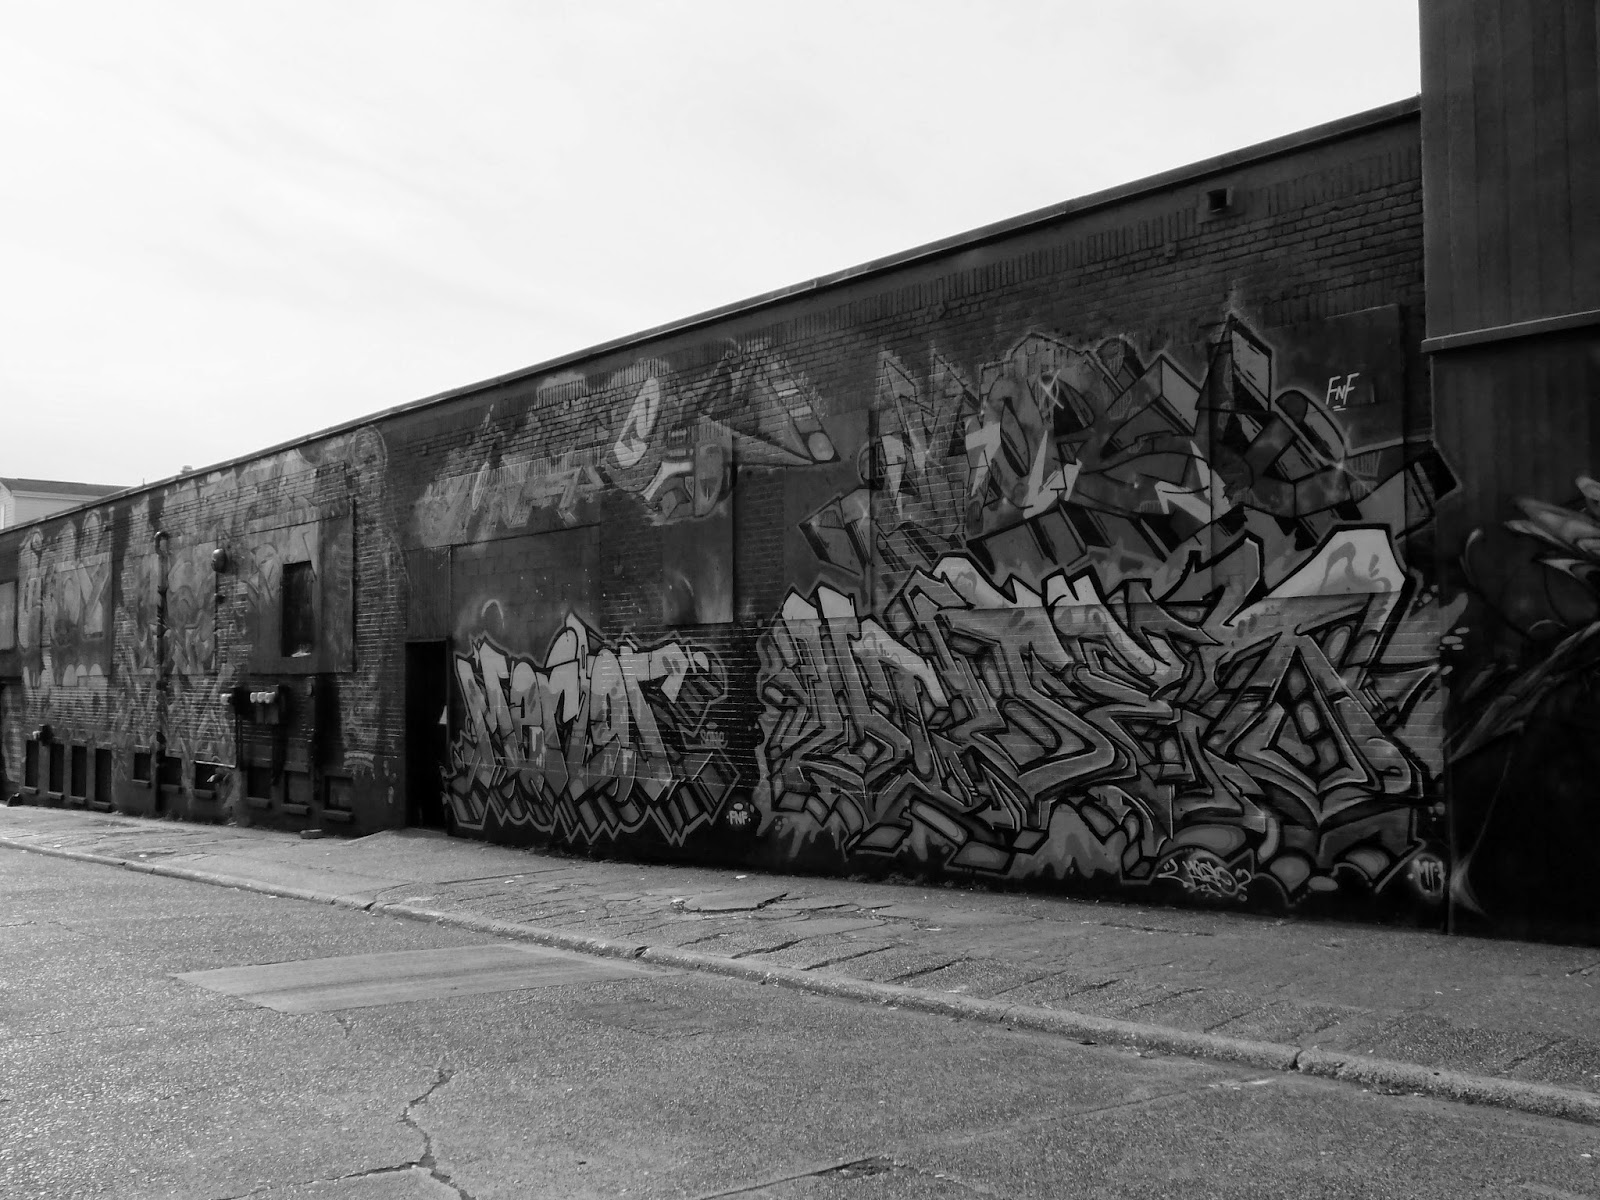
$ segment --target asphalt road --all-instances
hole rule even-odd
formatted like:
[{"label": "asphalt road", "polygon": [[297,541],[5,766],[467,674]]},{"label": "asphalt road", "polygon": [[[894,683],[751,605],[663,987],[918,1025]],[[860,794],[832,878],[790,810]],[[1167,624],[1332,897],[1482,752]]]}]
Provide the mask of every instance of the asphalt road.
[{"label": "asphalt road", "polygon": [[293,1014],[174,976],[258,964],[485,944],[480,934],[18,853],[0,854],[0,1195],[7,1197],[512,1197],[721,1196],[882,1200],[893,1197],[1600,1197],[1600,1129],[1405,1096],[1381,1096],[1331,1082],[1131,1053],[904,1011],[884,1010],[701,975],[638,969],[617,978],[562,983],[589,960],[551,962],[548,985]]}]

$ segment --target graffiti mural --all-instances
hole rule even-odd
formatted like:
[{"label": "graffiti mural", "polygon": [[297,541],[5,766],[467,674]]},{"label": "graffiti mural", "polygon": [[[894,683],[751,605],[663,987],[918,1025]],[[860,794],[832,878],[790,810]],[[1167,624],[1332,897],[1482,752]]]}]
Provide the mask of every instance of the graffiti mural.
[{"label": "graffiti mural", "polygon": [[[1461,686],[1463,701],[1484,698],[1480,713],[1453,741],[1452,753],[1463,758],[1504,737],[1520,734],[1537,712],[1564,686],[1600,668],[1600,483],[1581,475],[1576,482],[1580,507],[1568,509],[1526,497],[1516,501],[1525,517],[1505,522],[1506,530],[1533,543],[1536,564],[1555,578],[1532,581],[1542,594],[1543,611],[1531,610],[1525,595],[1517,605],[1522,617],[1500,608],[1503,623],[1519,632],[1526,641],[1544,650],[1530,666],[1512,667],[1502,661],[1490,664]],[[1487,599],[1494,591],[1478,564],[1481,535],[1469,543],[1464,567],[1478,595]],[[1559,596],[1548,587],[1553,580],[1560,589]]]},{"label": "graffiti mural", "polygon": [[881,364],[874,411],[878,433],[864,453],[862,487],[837,497],[801,524],[819,559],[849,575],[872,578],[874,602],[884,603],[910,571],[960,547],[999,579],[1014,576],[1034,588],[1057,568],[1090,565],[1108,587],[1126,578],[1147,578],[1157,590],[1176,580],[1193,551],[1213,552],[1248,530],[1261,544],[1267,568],[1291,568],[1338,526],[1380,521],[1402,536],[1430,523],[1436,498],[1455,483],[1428,439],[1406,434],[1400,402],[1349,411],[1349,396],[1333,391],[1322,399],[1276,382],[1271,347],[1243,321],[1230,318],[1210,354],[1201,383],[1166,352],[1143,361],[1128,340],[1113,338],[1087,349],[1044,334],[1024,337],[1006,356],[971,375],[935,352],[929,377],[921,379],[890,355]]},{"label": "graffiti mural", "polygon": [[[124,751],[284,772],[291,757],[305,796],[321,781],[393,812],[398,665],[359,636],[393,622],[439,653],[405,718],[438,738],[415,769],[440,782],[453,827],[493,839],[722,855],[786,865],[943,871],[992,880],[1131,889],[1227,903],[1317,904],[1320,897],[1371,896],[1433,911],[1476,879],[1473,853],[1454,853],[1441,799],[1446,770],[1481,767],[1586,676],[1600,614],[1600,486],[1583,481],[1584,509],[1528,504],[1504,534],[1545,547],[1539,569],[1578,589],[1512,653],[1467,660],[1453,651],[1469,601],[1425,582],[1436,504],[1456,483],[1408,405],[1393,310],[1371,310],[1342,329],[1264,330],[1231,313],[1181,342],[1026,331],[952,346],[844,338],[830,372],[840,394],[815,392],[770,344],[743,342],[702,368],[645,360],[610,375],[549,377],[507,413],[487,401],[442,461],[390,475],[388,443],[368,429],[177,483],[142,509],[35,533],[19,571],[19,651],[33,720],[57,719]],[[283,649],[283,566],[312,565],[319,617],[313,656]],[[293,693],[284,725],[246,729],[219,698],[259,679]],[[1458,721],[1445,738],[1446,675]],[[1506,820],[1492,802],[1478,837]]]},{"label": "graffiti mural", "polygon": [[1542,908],[1571,917],[1593,908],[1592,863],[1600,848],[1600,816],[1592,803],[1595,760],[1591,752],[1600,724],[1595,688],[1600,675],[1600,482],[1582,475],[1576,481],[1576,500],[1565,506],[1527,497],[1515,502],[1522,516],[1505,521],[1501,530],[1477,530],[1467,542],[1461,564],[1475,608],[1445,639],[1443,651],[1452,672],[1451,735],[1448,748],[1458,800],[1456,860],[1450,896],[1459,909],[1480,916],[1504,917]]},{"label": "graffiti mural", "polygon": [[[971,559],[951,557],[911,576],[881,620],[859,618],[850,599],[824,586],[808,599],[793,593],[762,645],[764,780],[758,803],[774,813],[798,813],[836,833],[846,853],[891,854],[937,846],[951,867],[1020,878],[1054,869],[1133,882],[1171,878],[1190,891],[1236,898],[1257,878],[1291,898],[1338,887],[1343,876],[1381,889],[1424,847],[1422,815],[1438,765],[1437,740],[1409,729],[1437,674],[1426,640],[1438,619],[1432,600],[1411,589],[1382,528],[1333,532],[1298,571],[1262,593],[1259,544],[1245,537],[1216,565],[1230,583],[1206,598],[1180,590],[1158,599],[1131,583],[1106,596],[1091,573],[1051,575],[1041,594],[1017,582],[998,589]],[[1365,563],[1383,587],[1373,591],[1324,585],[1351,559]]]},{"label": "graffiti mural", "polygon": [[550,642],[542,663],[507,653],[481,636],[470,654],[455,656],[455,671],[465,718],[452,747],[447,789],[457,827],[469,831],[526,829],[584,844],[650,828],[677,845],[692,831],[715,819],[729,799],[737,776],[718,732],[708,727],[708,716],[727,691],[724,669],[712,653],[674,640],[644,651],[626,641],[610,647],[574,616]]},{"label": "graffiti mural", "polygon": [[70,687],[79,679],[103,678],[110,670],[111,558],[101,514],[92,510],[82,518],[81,527],[69,525],[58,550],[64,561],[52,572],[43,596],[44,623],[50,648],[49,655],[53,682]]},{"label": "graffiti mural", "polygon": [[[335,439],[177,482],[139,505],[97,509],[29,531],[20,560],[26,574],[19,601],[19,655],[29,723],[50,723],[61,740],[117,751],[112,760],[118,786],[126,784],[134,750],[179,758],[192,775],[194,761],[234,766],[239,731],[220,697],[258,669],[251,656],[263,641],[276,648],[277,561],[313,557],[302,530],[325,527],[344,551],[322,595],[325,635],[341,634],[335,615],[349,608],[351,522],[337,518],[355,481],[373,501],[372,513],[386,514],[385,446],[378,432],[366,428]],[[391,570],[403,560],[396,535],[385,520],[369,522],[372,549]],[[371,694],[379,695],[380,662],[371,656],[351,672]],[[204,514],[204,518],[166,531],[167,509]],[[238,782],[225,772],[218,784],[224,794]],[[224,568],[213,556],[225,547]]]},{"label": "graffiti mural", "polygon": [[692,377],[655,362],[634,365],[593,389],[581,378],[545,387],[565,408],[577,404],[613,413],[609,422],[587,424],[578,445],[555,454],[522,453],[456,465],[434,480],[414,504],[414,527],[424,545],[460,544],[545,522],[566,526],[592,522],[599,493],[611,488],[634,497],[655,525],[712,516],[732,492],[735,467],[800,467],[834,461],[838,454],[820,419],[816,400],[777,355],[759,342],[731,347],[710,371]]},{"label": "graffiti mural", "polygon": [[1088,878],[1135,885],[1166,881],[1189,893],[1233,900],[1266,893],[1291,902],[1351,885],[1378,893],[1398,884],[1429,903],[1438,901],[1439,630],[1455,619],[1403,564],[1399,543],[1432,520],[1434,500],[1454,483],[1432,446],[1403,430],[1401,403],[1352,405],[1353,375],[1320,398],[1276,376],[1273,345],[1242,321],[1230,317],[1197,372],[1166,351],[1144,359],[1125,338],[1082,347],[1051,335],[1029,334],[999,360],[968,371],[935,351],[925,378],[888,353],[879,362],[873,436],[858,457],[862,483],[806,517],[800,531],[838,585],[792,592],[759,645],[763,714],[757,807],[780,836],[829,843],[845,856],[875,855],[1007,878]]}]

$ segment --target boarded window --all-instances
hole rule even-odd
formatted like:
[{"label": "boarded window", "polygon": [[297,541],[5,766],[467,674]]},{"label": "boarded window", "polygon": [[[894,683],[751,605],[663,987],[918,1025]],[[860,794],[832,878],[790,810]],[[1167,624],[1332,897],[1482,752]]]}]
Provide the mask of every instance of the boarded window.
[{"label": "boarded window", "polygon": [[113,753],[108,749],[95,749],[94,758],[94,799],[101,804],[111,804],[113,797]]},{"label": "boarded window", "polygon": [[71,748],[70,796],[86,800],[88,791],[88,747],[76,745]]},{"label": "boarded window", "polygon": [[257,799],[271,799],[273,792],[273,769],[267,765],[253,763],[246,766],[246,797]]},{"label": "boarded window", "polygon": [[218,789],[219,782],[224,769],[221,764],[196,761],[195,766],[194,790],[198,793],[214,794]]},{"label": "boarded window", "polygon": [[313,567],[310,562],[286,563],[282,569],[282,654],[286,657],[301,657],[310,655],[315,648],[316,632]]}]

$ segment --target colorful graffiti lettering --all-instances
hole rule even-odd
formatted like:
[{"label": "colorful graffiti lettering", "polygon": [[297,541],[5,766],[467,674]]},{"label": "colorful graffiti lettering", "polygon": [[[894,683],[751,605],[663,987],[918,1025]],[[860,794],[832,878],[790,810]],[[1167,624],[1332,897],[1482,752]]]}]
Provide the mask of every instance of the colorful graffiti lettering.
[{"label": "colorful graffiti lettering", "polygon": [[448,793],[457,825],[464,830],[519,826],[583,843],[639,831],[649,824],[674,845],[720,813],[734,785],[736,774],[716,732],[706,727],[707,716],[725,692],[725,674],[713,654],[674,641],[643,651],[626,642],[608,647],[578,619],[572,616],[550,644],[543,664],[508,654],[486,638],[477,639],[472,654],[456,656],[455,665],[466,719],[451,749]]}]

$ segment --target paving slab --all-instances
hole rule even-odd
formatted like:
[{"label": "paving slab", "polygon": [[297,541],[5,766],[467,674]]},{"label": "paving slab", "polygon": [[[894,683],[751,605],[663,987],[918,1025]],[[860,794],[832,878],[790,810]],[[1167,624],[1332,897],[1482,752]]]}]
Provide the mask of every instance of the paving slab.
[{"label": "paving slab", "polygon": [[476,946],[443,947],[222,968],[177,974],[180,981],[285,1013],[296,1014],[382,1006],[420,1000],[603,981],[655,973],[660,969],[534,947],[497,942]]},{"label": "paving slab", "polygon": [[686,896],[681,902],[685,911],[711,913],[754,911],[783,898],[786,893],[782,890],[755,885],[747,888],[732,888]]}]

